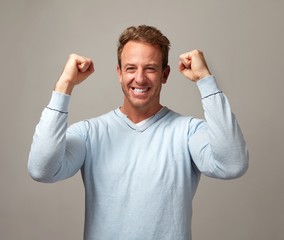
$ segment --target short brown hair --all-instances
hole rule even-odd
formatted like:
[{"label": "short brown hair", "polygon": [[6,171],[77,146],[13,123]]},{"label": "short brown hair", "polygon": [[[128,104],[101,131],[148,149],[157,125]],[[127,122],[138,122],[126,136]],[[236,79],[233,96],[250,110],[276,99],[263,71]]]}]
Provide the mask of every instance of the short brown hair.
[{"label": "short brown hair", "polygon": [[161,33],[161,31],[154,27],[145,25],[141,25],[137,27],[133,26],[132,26],[123,31],[119,38],[117,53],[119,67],[121,68],[121,54],[126,43],[130,41],[143,42],[148,43],[153,45],[157,45],[160,47],[162,54],[162,66],[164,70],[167,67],[168,63],[168,58],[170,46],[170,42],[168,38]]}]

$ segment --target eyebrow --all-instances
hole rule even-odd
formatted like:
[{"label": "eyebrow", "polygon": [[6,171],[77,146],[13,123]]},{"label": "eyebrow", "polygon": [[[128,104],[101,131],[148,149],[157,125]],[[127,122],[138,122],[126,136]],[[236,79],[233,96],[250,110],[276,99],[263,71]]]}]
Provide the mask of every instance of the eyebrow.
[{"label": "eyebrow", "polygon": [[[159,65],[155,63],[151,63],[147,64],[143,67],[149,67],[149,66],[158,68]],[[136,66],[136,64],[131,63],[127,63],[122,66],[123,67],[125,68],[126,67]]]},{"label": "eyebrow", "polygon": [[158,67],[158,64],[154,63],[149,63],[151,64],[146,64],[146,67],[150,66],[154,67]]},{"label": "eyebrow", "polygon": [[135,64],[127,63],[123,65],[123,67],[134,66],[135,66]]}]

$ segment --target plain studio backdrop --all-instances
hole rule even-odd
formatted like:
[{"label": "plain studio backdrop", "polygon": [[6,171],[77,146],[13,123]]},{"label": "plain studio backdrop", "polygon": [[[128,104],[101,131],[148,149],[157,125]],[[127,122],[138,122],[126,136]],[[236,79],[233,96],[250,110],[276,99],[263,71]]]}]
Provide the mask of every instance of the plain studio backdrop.
[{"label": "plain studio backdrop", "polygon": [[195,49],[203,49],[211,71],[216,77],[221,88],[228,97],[239,122],[249,147],[250,155],[250,167],[245,176],[239,179],[226,181],[202,177],[194,202],[193,217],[193,240],[209,239],[214,240],[226,239],[235,240],[284,240],[284,223],[283,208],[284,198],[283,179],[284,161],[283,153],[284,143],[283,85],[284,53],[284,2],[280,0],[213,0],[195,1],[191,0],[111,1],[74,1],[0,0],[0,35],[1,103],[0,216],[0,238],[4,240],[43,240],[82,239],[84,216],[84,189],[79,172],[73,178],[54,184],[44,184],[33,181],[27,173],[27,161],[33,134],[42,110],[48,103],[54,84],[61,73],[68,55],[73,52],[90,57],[94,60],[96,72],[85,82],[76,88],[71,101],[69,123],[96,116],[118,107],[122,102],[122,95],[116,74],[116,47],[119,34],[130,25],[146,24],[156,26],[171,40],[170,63],[172,69],[168,83],[163,87],[162,104],[183,114],[203,117],[203,112],[198,91],[195,84],[185,79],[178,71],[178,58],[181,53]]}]

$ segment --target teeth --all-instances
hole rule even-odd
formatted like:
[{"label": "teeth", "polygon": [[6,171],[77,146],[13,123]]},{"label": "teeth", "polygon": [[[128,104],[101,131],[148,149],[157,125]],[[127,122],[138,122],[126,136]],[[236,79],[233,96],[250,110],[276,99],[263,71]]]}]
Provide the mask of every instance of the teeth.
[{"label": "teeth", "polygon": [[138,93],[142,93],[147,91],[147,88],[142,89],[134,88],[133,87],[134,92]]}]

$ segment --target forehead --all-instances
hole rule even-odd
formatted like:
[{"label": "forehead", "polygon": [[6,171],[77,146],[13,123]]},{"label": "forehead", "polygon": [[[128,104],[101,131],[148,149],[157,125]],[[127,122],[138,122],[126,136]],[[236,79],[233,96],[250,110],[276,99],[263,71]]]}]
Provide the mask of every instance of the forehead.
[{"label": "forehead", "polygon": [[154,45],[147,43],[141,42],[129,41],[124,47],[121,54],[121,61],[125,63],[126,62],[133,61],[144,62],[142,61],[150,62],[148,61],[154,62],[157,64],[162,63],[162,53],[160,48],[158,45]]}]

